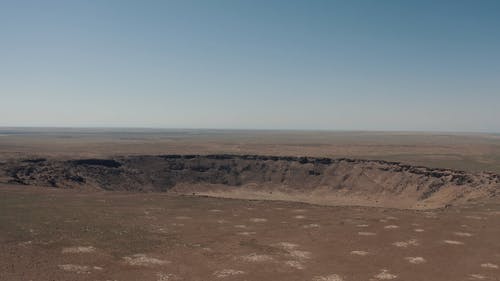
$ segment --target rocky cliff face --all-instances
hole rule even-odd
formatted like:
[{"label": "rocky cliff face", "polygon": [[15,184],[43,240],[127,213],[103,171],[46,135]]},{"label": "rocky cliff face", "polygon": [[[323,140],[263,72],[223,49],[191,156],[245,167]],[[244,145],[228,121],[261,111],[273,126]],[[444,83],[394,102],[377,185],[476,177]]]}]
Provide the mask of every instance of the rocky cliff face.
[{"label": "rocky cliff face", "polygon": [[427,203],[433,206],[437,206],[496,196],[500,191],[500,179],[498,175],[489,173],[474,174],[446,169],[435,169],[413,166],[392,162],[366,160],[244,155],[163,155],[159,156],[133,156],[110,159],[93,159],[63,160],[30,159],[4,163],[0,167],[2,174],[0,181],[20,184],[57,187],[62,188],[77,188],[130,191],[171,191],[195,193],[204,193],[215,190],[234,191],[246,191],[268,193],[278,192],[292,196],[296,194],[333,198],[353,199],[363,205],[383,206],[392,206],[391,201],[398,200],[405,206],[410,207],[423,206]]}]

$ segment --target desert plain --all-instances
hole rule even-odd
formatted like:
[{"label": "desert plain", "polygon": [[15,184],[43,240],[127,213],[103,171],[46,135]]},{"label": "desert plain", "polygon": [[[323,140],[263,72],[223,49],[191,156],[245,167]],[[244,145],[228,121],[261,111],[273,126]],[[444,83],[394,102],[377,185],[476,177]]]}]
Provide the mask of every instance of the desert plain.
[{"label": "desert plain", "polygon": [[313,281],[390,280],[500,280],[500,179],[500,136],[492,134],[381,132],[243,131],[216,130],[75,129],[36,129],[2,128],[0,135],[0,280],[242,280]]}]

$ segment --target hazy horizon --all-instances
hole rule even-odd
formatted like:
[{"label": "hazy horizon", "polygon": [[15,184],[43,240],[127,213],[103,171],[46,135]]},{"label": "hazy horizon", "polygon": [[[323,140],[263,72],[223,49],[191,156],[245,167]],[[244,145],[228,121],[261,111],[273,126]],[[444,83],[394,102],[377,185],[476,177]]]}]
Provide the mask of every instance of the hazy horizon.
[{"label": "hazy horizon", "polygon": [[92,127],[84,126],[0,126],[0,135],[10,130],[22,132],[35,132],[39,131],[56,132],[71,132],[69,131],[82,132],[88,131],[91,132],[133,132],[162,132],[193,131],[200,131],[207,132],[211,131],[220,132],[229,132],[233,131],[248,132],[302,132],[335,133],[362,133],[375,134],[379,133],[398,134],[445,134],[458,135],[477,134],[500,135],[500,132],[488,131],[468,131],[424,130],[366,130],[344,129],[282,129],[278,128],[270,129],[248,128],[195,128],[173,127],[138,127],[116,126],[96,126]]},{"label": "hazy horizon", "polygon": [[462,132],[500,133],[500,1],[229,1],[212,1],[1,1],[0,6],[0,98],[0,127],[119,128],[182,129],[366,131]]}]

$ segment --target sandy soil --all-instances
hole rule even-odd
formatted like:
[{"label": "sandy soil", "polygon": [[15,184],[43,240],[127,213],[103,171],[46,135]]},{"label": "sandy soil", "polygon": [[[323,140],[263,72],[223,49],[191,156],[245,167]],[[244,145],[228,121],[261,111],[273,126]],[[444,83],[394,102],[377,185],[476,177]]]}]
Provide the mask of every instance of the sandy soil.
[{"label": "sandy soil", "polygon": [[73,190],[10,186],[0,186],[0,280],[232,280],[323,281],[358,280],[500,280],[500,203],[492,202],[428,211],[420,211],[359,207],[331,207],[279,201],[253,201],[147,193],[95,192],[89,193]]}]

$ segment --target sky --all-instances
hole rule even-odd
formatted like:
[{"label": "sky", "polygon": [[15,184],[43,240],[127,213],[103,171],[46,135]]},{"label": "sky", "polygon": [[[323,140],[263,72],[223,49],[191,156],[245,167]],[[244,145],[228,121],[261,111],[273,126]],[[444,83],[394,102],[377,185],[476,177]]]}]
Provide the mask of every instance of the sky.
[{"label": "sky", "polygon": [[438,1],[375,0],[369,1],[220,0],[142,1],[113,0],[9,1],[0,0],[0,126],[125,127],[174,128],[273,129],[449,131],[500,132],[500,1]]}]

